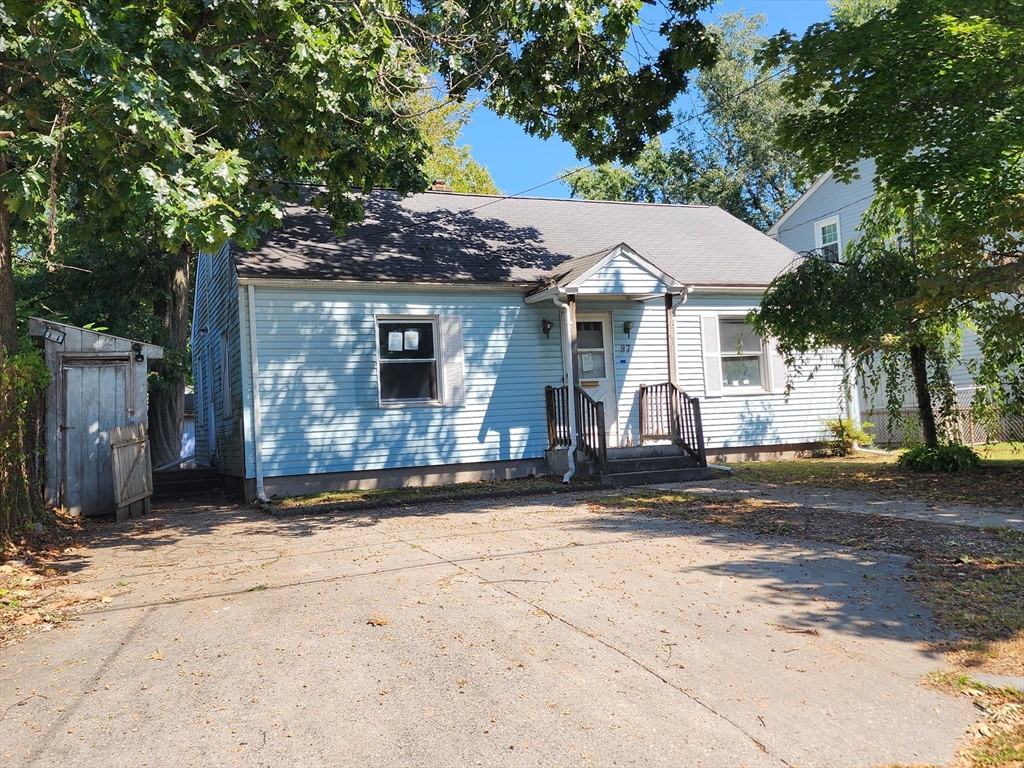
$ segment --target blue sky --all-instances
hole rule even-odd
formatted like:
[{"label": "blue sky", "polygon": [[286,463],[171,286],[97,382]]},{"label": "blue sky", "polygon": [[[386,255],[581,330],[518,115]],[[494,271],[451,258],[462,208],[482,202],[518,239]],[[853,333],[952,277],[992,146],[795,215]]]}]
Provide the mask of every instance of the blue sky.
[{"label": "blue sky", "polygon": [[[579,164],[574,151],[569,145],[557,139],[543,140],[526,135],[513,121],[501,118],[481,106],[474,113],[472,122],[465,129],[461,142],[471,146],[474,159],[487,167],[499,188],[506,194],[516,194],[550,180],[564,169],[574,167]],[[824,20],[830,15],[827,0],[722,0],[703,16],[712,22],[718,15],[739,10],[766,15],[767,23],[761,32],[772,34],[784,28],[799,35],[811,24]],[[560,181],[547,185],[529,194],[548,197],[568,197],[568,190]]]}]

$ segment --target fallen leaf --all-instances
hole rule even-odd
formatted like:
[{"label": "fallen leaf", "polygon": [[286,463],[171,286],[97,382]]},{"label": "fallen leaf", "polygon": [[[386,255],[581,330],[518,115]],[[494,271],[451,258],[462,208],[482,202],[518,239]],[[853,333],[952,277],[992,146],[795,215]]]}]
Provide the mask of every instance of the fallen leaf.
[{"label": "fallen leaf", "polygon": [[17,626],[25,626],[37,624],[43,620],[42,614],[37,613],[32,613],[21,616],[13,622]]},{"label": "fallen leaf", "polygon": [[372,617],[367,620],[367,624],[373,626],[384,626],[388,624],[388,620],[383,617]]},{"label": "fallen leaf", "polygon": [[162,660],[166,657],[158,651],[147,657],[150,660]]}]

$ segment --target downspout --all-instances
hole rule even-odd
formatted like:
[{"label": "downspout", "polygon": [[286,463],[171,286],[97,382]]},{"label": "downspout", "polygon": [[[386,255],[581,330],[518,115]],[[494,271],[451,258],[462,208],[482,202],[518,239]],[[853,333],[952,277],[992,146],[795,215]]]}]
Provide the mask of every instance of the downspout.
[{"label": "downspout", "polygon": [[572,359],[569,341],[572,332],[570,312],[568,303],[561,301],[559,296],[555,294],[552,298],[553,303],[560,308],[564,319],[562,332],[563,364],[563,370],[566,382],[568,395],[568,409],[570,442],[567,453],[568,463],[568,470],[563,477],[563,483],[568,483],[576,470],[574,456],[576,444],[575,394],[573,390]]},{"label": "downspout", "polygon": [[270,499],[265,495],[261,453],[261,421],[259,387],[259,373],[257,348],[254,286],[250,283],[247,287],[251,369],[253,426],[254,456],[256,483],[256,495],[260,502],[269,503]]}]

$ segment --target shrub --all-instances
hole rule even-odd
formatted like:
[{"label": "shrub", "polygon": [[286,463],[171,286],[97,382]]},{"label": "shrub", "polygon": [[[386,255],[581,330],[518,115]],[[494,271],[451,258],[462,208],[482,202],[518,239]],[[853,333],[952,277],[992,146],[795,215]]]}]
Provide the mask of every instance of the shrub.
[{"label": "shrub", "polygon": [[852,419],[835,418],[837,419],[824,420],[826,434],[823,440],[826,455],[833,456],[847,456],[852,454],[855,443],[866,446],[872,443],[874,437],[864,431],[864,427],[872,427],[871,422],[864,422],[861,427],[857,427]]},{"label": "shrub", "polygon": [[966,471],[977,469],[981,463],[980,458],[976,452],[968,446],[950,443],[931,447],[921,445],[910,449],[899,457],[895,463],[899,466],[921,471],[940,471],[949,472]]}]

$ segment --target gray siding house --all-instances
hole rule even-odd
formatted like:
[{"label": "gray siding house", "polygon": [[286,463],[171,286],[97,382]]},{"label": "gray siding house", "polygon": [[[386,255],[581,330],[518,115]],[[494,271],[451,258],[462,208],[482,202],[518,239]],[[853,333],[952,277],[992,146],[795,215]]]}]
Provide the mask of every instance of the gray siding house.
[{"label": "gray siding house", "polygon": [[237,492],[248,497],[295,494],[323,489],[434,483],[565,471],[567,451],[584,451],[600,467],[611,451],[676,442],[699,462],[779,455],[804,448],[819,437],[822,419],[841,413],[841,372],[828,360],[814,380],[799,382],[788,400],[784,394],[786,371],[770,340],[758,339],[743,322],[769,281],[796,258],[793,252],[717,208],[469,195],[435,191],[403,198],[387,190],[366,197],[366,218],[338,238],[325,214],[305,205],[290,205],[282,228],[270,233],[249,253],[231,245],[199,257],[192,334],[197,463],[217,466]]}]

